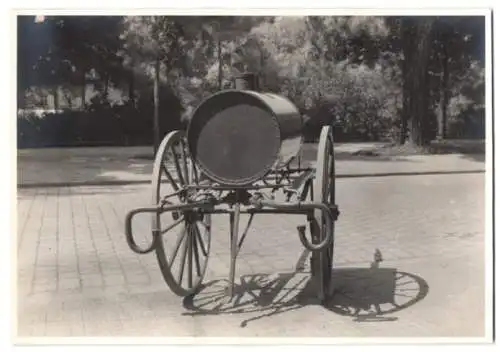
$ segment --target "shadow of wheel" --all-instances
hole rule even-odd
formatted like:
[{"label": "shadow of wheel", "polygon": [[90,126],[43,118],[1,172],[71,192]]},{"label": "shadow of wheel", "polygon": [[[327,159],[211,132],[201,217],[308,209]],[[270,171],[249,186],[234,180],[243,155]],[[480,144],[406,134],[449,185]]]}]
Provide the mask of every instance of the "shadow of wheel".
[{"label": "shadow of wheel", "polygon": [[348,268],[344,269],[335,269],[332,276],[332,280],[334,284],[334,293],[325,304],[325,308],[337,314],[354,317],[358,321],[370,321],[395,320],[398,318],[381,318],[384,316],[398,312],[415,304],[427,296],[429,287],[423,279],[413,274],[403,272],[399,272],[395,269],[389,268]]},{"label": "shadow of wheel", "polygon": [[183,315],[195,316],[204,315],[239,314],[254,314],[241,322],[240,326],[245,327],[249,322],[299,309],[306,306],[319,305],[338,315],[354,317],[356,321],[386,321],[397,320],[397,318],[385,316],[409,307],[420,301],[427,296],[429,288],[426,282],[418,276],[388,268],[346,268],[344,269],[334,269],[331,279],[335,288],[333,296],[322,303],[316,298],[316,282],[306,273],[255,274],[241,277],[241,283],[237,285],[232,299],[228,298],[225,292],[226,280],[215,280],[203,285],[197,294],[184,297],[183,304],[186,311]]},{"label": "shadow of wheel", "polygon": [[297,297],[310,280],[310,276],[305,274],[299,275],[295,273],[283,273],[274,275],[264,274],[259,274],[243,276],[240,278],[241,282],[235,285],[235,290],[232,298],[228,297],[226,292],[227,280],[214,280],[204,285],[196,295],[191,295],[184,298],[183,302],[184,308],[194,313],[186,313],[189,315],[201,315],[242,313],[261,312],[268,309],[273,310],[277,308],[289,307],[297,304]]}]

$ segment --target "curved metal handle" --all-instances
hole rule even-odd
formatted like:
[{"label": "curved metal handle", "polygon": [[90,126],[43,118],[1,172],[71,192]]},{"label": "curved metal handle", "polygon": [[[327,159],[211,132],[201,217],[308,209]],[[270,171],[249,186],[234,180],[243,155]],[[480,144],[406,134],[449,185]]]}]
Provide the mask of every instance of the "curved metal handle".
[{"label": "curved metal handle", "polygon": [[213,201],[202,201],[184,204],[174,204],[167,206],[161,206],[145,208],[138,208],[127,213],[125,220],[125,234],[127,242],[131,250],[138,254],[146,254],[151,252],[156,248],[157,240],[162,230],[158,229],[153,229],[153,239],[150,245],[145,250],[138,246],[133,237],[132,230],[132,218],[139,213],[155,213],[160,214],[166,212],[173,212],[175,221],[175,212],[178,211],[191,210],[197,208],[202,208],[213,207]]},{"label": "curved metal handle", "polygon": [[328,216],[328,221],[326,221],[327,230],[326,228],[327,236],[320,243],[316,244],[309,242],[305,234],[305,226],[300,226],[298,227],[300,239],[305,248],[311,251],[321,251],[329,245],[333,239],[333,233],[332,229],[334,218],[331,209],[323,203],[304,202],[292,203],[283,203],[277,202],[258,199],[254,199],[250,201],[255,205],[259,207],[265,206],[278,209],[296,209],[313,210],[318,209]]},{"label": "curved metal handle", "polygon": [[309,242],[306,236],[305,231],[306,227],[302,225],[303,226],[298,226],[297,228],[301,242],[305,248],[312,252],[319,251],[321,251],[327,247],[331,242],[333,238],[331,231],[327,233],[329,233],[329,234],[323,241],[318,244],[313,244]]},{"label": "curved metal handle", "polygon": [[156,208],[141,208],[130,211],[126,216],[125,221],[125,232],[126,238],[128,245],[132,251],[138,254],[146,254],[151,252],[156,248],[157,231],[153,230],[153,239],[150,245],[146,249],[142,249],[135,241],[133,237],[132,230],[132,221],[133,217],[139,213],[143,213],[148,212],[153,213],[159,210]]}]

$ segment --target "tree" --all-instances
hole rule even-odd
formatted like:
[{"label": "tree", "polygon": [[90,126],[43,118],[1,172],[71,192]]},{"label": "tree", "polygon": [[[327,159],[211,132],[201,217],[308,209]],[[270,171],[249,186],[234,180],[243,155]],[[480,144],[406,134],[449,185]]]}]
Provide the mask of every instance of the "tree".
[{"label": "tree", "polygon": [[46,18],[42,21],[35,21],[35,16],[18,16],[18,102],[21,107],[24,103],[24,94],[27,89],[33,86],[40,86],[50,87],[55,98],[55,108],[58,109],[58,85],[70,79],[73,71],[73,66],[66,56],[63,48],[58,44],[57,40],[59,36],[62,23],[55,18],[50,17]]},{"label": "tree", "polygon": [[165,107],[178,109],[180,100],[188,118],[193,108],[207,95],[230,86],[234,75],[249,70],[260,74],[263,89],[288,96],[302,111],[318,116],[317,122],[335,124],[336,133],[358,138],[379,138],[384,130],[399,135],[400,143],[427,144],[438,129],[438,136],[447,137],[447,125],[481,115],[484,108],[484,20],[480,17],[401,17],[323,16],[301,17],[228,16],[135,16],[126,18],[109,16],[49,16],[36,25],[33,16],[25,16],[18,20],[19,36],[18,97],[30,86],[52,87],[54,96],[58,94],[58,85],[80,86],[83,103],[89,73],[93,74],[100,97],[106,98],[110,85],[127,81],[129,101],[148,117],[154,116],[153,136],[155,148],[161,139],[160,113]]},{"label": "tree", "polygon": [[414,18],[406,17],[402,19],[404,42],[409,43],[403,46],[403,52],[405,61],[404,66],[403,78],[404,82],[403,89],[404,98],[407,108],[404,112],[405,116],[409,123],[409,143],[419,146],[427,145],[430,141],[429,130],[429,89],[428,70],[430,47],[430,35],[435,18],[429,17]]},{"label": "tree", "polygon": [[246,66],[248,56],[246,51],[254,39],[251,30],[258,24],[269,19],[265,17],[239,16],[202,16],[200,17],[176,17],[176,21],[182,26],[185,40],[183,67],[178,72],[175,79],[171,81],[186,110],[191,110],[203,99],[214,92],[231,86],[232,78],[243,68],[239,65],[244,61]]},{"label": "tree", "polygon": [[[102,94],[106,96],[110,80],[119,81],[122,74],[122,64],[117,52],[121,44],[118,36],[121,18],[116,16],[44,16],[42,20],[38,21],[33,25],[20,18],[19,22],[24,24],[21,28],[19,37],[20,47],[26,50],[25,46],[38,48],[34,50],[27,50],[22,56],[21,63],[27,60],[35,61],[32,65],[45,84],[54,87],[55,103],[57,104],[59,100],[57,96],[58,86],[64,83],[70,83],[81,87],[82,106],[85,106],[86,76],[91,70],[95,71],[102,82]],[[31,34],[36,35],[37,41],[26,37],[26,27],[29,31],[30,26],[37,30]]]},{"label": "tree", "polygon": [[154,84],[153,93],[154,106],[153,129],[153,141],[155,154],[161,140],[159,116],[160,87],[161,71],[164,72],[163,76],[165,81],[172,70],[176,65],[181,67],[183,59],[183,33],[182,28],[175,18],[164,16],[129,16],[124,18],[124,31],[121,38],[125,41],[123,55],[125,59],[125,64],[134,63],[148,75],[152,76]]},{"label": "tree", "polygon": [[453,96],[453,88],[460,86],[465,82],[475,84],[468,81],[474,73],[472,68],[484,66],[484,17],[456,17],[437,17],[433,32],[432,52],[430,65],[431,77],[431,93],[437,106],[437,137],[443,139],[447,137],[447,130],[450,100]]}]

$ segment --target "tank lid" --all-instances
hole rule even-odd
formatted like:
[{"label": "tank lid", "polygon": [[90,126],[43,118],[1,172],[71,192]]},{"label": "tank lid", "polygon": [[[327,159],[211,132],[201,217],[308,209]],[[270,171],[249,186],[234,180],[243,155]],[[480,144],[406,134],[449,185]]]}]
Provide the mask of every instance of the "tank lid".
[{"label": "tank lid", "polygon": [[260,91],[259,76],[256,74],[252,72],[245,72],[235,77],[234,81],[235,85],[235,89],[240,90],[245,90]]}]

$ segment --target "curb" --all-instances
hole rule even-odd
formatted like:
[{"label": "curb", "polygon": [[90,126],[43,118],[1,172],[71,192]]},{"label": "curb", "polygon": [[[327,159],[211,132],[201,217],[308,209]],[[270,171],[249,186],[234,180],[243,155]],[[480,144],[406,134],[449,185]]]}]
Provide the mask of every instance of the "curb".
[{"label": "curb", "polygon": [[[115,186],[138,185],[150,184],[151,180],[113,180],[109,181],[86,181],[64,182],[46,182],[22,184],[17,185],[17,189],[44,188],[80,187],[89,186]],[[401,172],[375,173],[351,174],[340,174],[336,175],[336,179],[351,178],[372,178],[379,177],[402,176],[436,175],[472,174],[486,173],[484,169],[477,170],[442,171]]]},{"label": "curb", "polygon": [[378,177],[401,176],[408,176],[431,175],[443,175],[466,174],[474,174],[483,173],[487,172],[483,169],[479,169],[477,170],[466,170],[444,171],[426,171],[404,172],[399,172],[377,173],[350,174],[340,174],[336,176],[337,179],[346,178],[361,178]]}]

